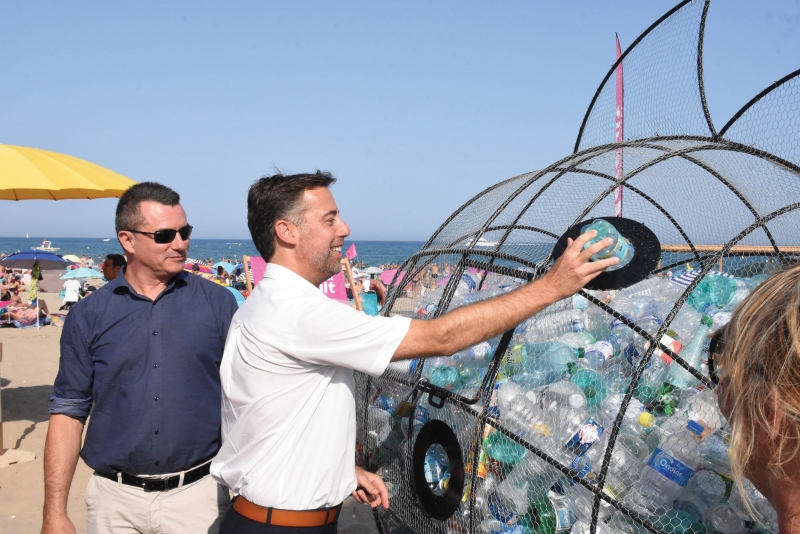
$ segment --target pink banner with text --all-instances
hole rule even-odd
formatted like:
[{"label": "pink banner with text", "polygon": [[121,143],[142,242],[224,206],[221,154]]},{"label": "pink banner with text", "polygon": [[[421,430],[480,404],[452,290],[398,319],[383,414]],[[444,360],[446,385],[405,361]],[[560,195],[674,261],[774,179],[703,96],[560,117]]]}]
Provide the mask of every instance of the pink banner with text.
[{"label": "pink banner with text", "polygon": [[345,286],[345,280],[342,272],[338,273],[321,284],[319,288],[325,295],[332,299],[344,302],[348,302]]}]

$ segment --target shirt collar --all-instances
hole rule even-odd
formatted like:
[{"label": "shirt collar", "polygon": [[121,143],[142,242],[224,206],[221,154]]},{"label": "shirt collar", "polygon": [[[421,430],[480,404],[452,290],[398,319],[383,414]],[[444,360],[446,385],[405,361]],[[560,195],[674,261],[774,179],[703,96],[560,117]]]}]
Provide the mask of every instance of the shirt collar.
[{"label": "shirt collar", "polygon": [[318,288],[295,272],[283,266],[277,264],[267,263],[263,278],[277,281],[285,285],[291,285],[309,292],[319,293]]},{"label": "shirt collar", "polygon": [[[108,284],[114,293],[121,293],[126,291],[139,298],[150,300],[150,299],[139,294],[128,282],[124,275],[127,268],[127,264],[122,267],[122,268],[116,278]],[[185,271],[182,271],[174,277],[169,282],[158,298],[170,291],[173,287],[189,285],[188,284],[187,276],[190,274]]]}]

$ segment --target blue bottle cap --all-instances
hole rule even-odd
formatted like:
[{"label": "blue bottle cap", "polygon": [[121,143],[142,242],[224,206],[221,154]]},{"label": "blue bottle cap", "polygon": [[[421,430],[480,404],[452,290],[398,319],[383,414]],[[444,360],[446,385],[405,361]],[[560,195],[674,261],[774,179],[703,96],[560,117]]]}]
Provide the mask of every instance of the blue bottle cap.
[{"label": "blue bottle cap", "polygon": [[693,420],[690,420],[687,425],[687,429],[694,433],[698,435],[702,434],[705,430],[704,426],[701,424]]}]

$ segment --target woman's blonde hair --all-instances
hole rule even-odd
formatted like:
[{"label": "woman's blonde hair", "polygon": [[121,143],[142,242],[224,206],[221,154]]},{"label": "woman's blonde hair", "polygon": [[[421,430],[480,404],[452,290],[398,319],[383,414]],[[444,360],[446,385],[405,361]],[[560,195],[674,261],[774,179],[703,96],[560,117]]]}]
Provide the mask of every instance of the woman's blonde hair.
[{"label": "woman's blonde hair", "polygon": [[[726,346],[717,361],[724,374],[721,392],[723,404],[730,406],[729,420],[732,430],[730,453],[733,470],[740,489],[746,466],[756,453],[759,429],[765,429],[771,434],[776,430],[771,456],[767,458],[770,474],[779,479],[785,479],[789,476],[786,470],[787,465],[798,460],[800,451],[800,265],[794,265],[772,275],[738,305],[725,332]],[[782,412],[783,418],[779,430],[773,428],[776,409]]]}]

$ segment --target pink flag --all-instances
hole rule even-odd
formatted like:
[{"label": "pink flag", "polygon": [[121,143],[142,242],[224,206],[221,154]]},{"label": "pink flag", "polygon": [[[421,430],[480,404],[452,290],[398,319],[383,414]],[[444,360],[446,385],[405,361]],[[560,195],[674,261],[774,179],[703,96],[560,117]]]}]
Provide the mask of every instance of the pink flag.
[{"label": "pink flag", "polygon": [[325,295],[332,299],[344,302],[348,302],[345,286],[345,280],[342,272],[339,272],[321,284],[319,288]]},{"label": "pink flag", "polygon": [[[624,141],[624,95],[623,72],[622,61],[616,66],[616,109],[615,132],[615,142],[620,143]],[[616,191],[614,203],[614,214],[617,218],[622,216],[622,208],[623,186],[619,185]],[[616,151],[616,156],[615,175],[617,180],[621,180],[623,176],[623,149],[619,147]],[[621,50],[618,35],[616,38],[617,60],[621,55]]]},{"label": "pink flag", "polygon": [[[381,273],[379,277],[382,282],[386,285],[390,285],[397,271],[395,268],[390,270],[385,270]],[[402,282],[405,277],[405,271],[401,271],[398,277],[398,285]]]},{"label": "pink flag", "polygon": [[346,254],[346,259],[351,260],[357,256],[356,247],[355,249],[355,244],[353,244],[347,249]]},{"label": "pink flag", "polygon": [[252,282],[254,287],[262,280],[266,269],[266,263],[261,256],[254,256],[249,258],[249,262],[253,278]]}]

